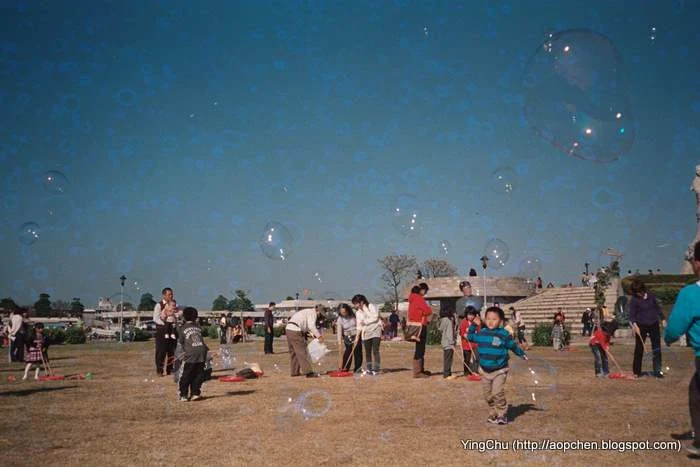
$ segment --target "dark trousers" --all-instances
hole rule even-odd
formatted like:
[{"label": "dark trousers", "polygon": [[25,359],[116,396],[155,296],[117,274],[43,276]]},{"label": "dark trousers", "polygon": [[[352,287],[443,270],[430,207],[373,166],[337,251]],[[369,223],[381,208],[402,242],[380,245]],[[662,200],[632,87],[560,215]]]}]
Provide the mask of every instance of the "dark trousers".
[{"label": "dark trousers", "polygon": [[24,362],[25,338],[24,340],[25,333],[17,333],[14,340],[11,341],[10,348],[11,361],[16,362]]},{"label": "dark trousers", "polygon": [[454,351],[451,347],[450,349],[443,349],[443,376],[446,377],[451,376],[452,372],[451,371],[453,360]]},{"label": "dark trousers", "polygon": [[264,337],[264,353],[267,354],[273,354],[273,337],[274,337],[272,333],[265,332]]},{"label": "dark trousers", "polygon": [[167,374],[171,374],[174,361],[174,352],[176,347],[177,341],[176,339],[169,339],[165,337],[165,326],[157,326],[156,329],[155,342],[156,346],[155,353],[155,360],[156,370],[159,374],[163,373],[164,367]]},{"label": "dark trousers", "polygon": [[390,334],[391,338],[394,338],[398,336],[398,323],[390,323]]},{"label": "dark trousers", "polygon": [[379,371],[381,362],[380,359],[379,348],[381,340],[379,337],[362,340],[365,348],[365,356],[367,363],[367,370],[373,371]]},{"label": "dark trousers", "polygon": [[644,356],[644,343],[647,337],[650,337],[653,356],[653,370],[654,374],[658,374],[661,370],[662,361],[661,359],[660,336],[659,322],[649,325],[638,324],[641,336],[641,341],[639,336],[635,335],[635,344],[633,366],[633,373],[638,376],[642,374],[642,360]]},{"label": "dark trousers", "polygon": [[352,348],[354,343],[354,339],[352,339],[348,342],[346,339],[344,343],[345,348],[343,358],[343,370],[349,371],[350,367],[351,359],[354,364],[353,368],[355,372],[361,369],[363,360],[362,353],[362,346],[359,342],[355,347],[354,352]]},{"label": "dark trousers", "polygon": [[204,372],[205,362],[197,362],[191,363],[185,362],[179,384],[180,397],[186,397],[190,396],[201,395],[201,388],[204,378]]},{"label": "dark trousers", "polygon": [[463,360],[464,371],[465,375],[472,374],[478,374],[479,365],[478,360],[478,350],[467,350],[463,349]]},{"label": "dark trousers", "polygon": [[226,344],[226,340],[227,336],[226,337],[227,332],[227,328],[225,327],[221,327],[220,325],[220,344]]},{"label": "dark trousers", "polygon": [[695,357],[695,364],[696,370],[690,381],[689,388],[689,409],[691,421],[695,435],[694,443],[696,446],[700,446],[700,372],[699,374],[700,366],[700,357]]},{"label": "dark trousers", "polygon": [[607,354],[601,346],[597,344],[593,345],[589,345],[594,356],[594,370],[596,375],[601,374],[607,375],[609,373],[608,358]]},{"label": "dark trousers", "polygon": [[414,360],[420,360],[424,358],[427,339],[427,326],[422,326],[419,338],[421,339],[415,344]]}]

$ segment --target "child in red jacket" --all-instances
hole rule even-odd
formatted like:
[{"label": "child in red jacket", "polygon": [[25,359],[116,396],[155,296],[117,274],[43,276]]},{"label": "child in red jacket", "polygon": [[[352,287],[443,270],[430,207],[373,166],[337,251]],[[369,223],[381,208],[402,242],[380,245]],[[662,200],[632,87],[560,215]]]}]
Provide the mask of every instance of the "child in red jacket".
[{"label": "child in red jacket", "polygon": [[608,322],[604,322],[600,327],[596,329],[589,341],[589,345],[594,356],[594,366],[595,376],[599,378],[607,378],[609,372],[607,351],[608,351],[611,339],[614,335],[614,333],[617,328],[617,321],[610,321]]},{"label": "child in red jacket", "polygon": [[[478,313],[475,307],[468,305],[465,311],[465,316],[460,323],[459,333],[461,340],[461,344],[463,355],[464,375],[467,376],[471,374],[478,374],[479,363],[478,358],[478,349],[477,345],[467,340],[466,335],[469,327],[473,322]],[[476,331],[478,333],[481,327],[478,323]]]}]

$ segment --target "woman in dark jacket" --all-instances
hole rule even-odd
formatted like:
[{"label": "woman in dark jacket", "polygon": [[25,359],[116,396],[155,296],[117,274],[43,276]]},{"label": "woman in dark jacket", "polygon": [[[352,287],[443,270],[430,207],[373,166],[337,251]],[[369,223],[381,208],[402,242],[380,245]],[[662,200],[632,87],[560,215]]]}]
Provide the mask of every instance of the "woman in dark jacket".
[{"label": "woman in dark jacket", "polygon": [[630,324],[635,334],[635,345],[633,365],[633,372],[637,377],[642,376],[642,360],[644,355],[646,338],[650,336],[653,356],[653,376],[659,378],[663,378],[660,343],[660,323],[663,319],[663,314],[654,294],[647,291],[644,283],[638,280],[634,280],[631,285],[632,297],[629,304],[630,318]]}]

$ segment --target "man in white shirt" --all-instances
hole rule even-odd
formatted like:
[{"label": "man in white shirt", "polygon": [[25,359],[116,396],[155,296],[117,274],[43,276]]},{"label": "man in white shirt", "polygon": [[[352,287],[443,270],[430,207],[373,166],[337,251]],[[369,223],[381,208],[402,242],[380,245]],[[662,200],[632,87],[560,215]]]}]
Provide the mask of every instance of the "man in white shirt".
[{"label": "man in white shirt", "polygon": [[23,315],[16,311],[12,311],[10,315],[10,319],[8,335],[11,342],[10,349],[10,360],[13,362],[23,362],[24,360],[25,334],[23,326]]},{"label": "man in white shirt", "polygon": [[155,344],[156,342],[155,357],[156,371],[161,376],[169,375],[172,372],[174,360],[174,355],[177,343],[177,339],[169,339],[165,332],[166,328],[164,320],[166,318],[165,309],[170,305],[173,300],[173,290],[169,287],[162,289],[162,298],[155,306],[153,314],[153,320],[156,325]]},{"label": "man in white shirt", "polygon": [[289,320],[285,329],[285,334],[287,339],[290,355],[292,377],[299,376],[303,373],[308,378],[319,376],[311,370],[312,369],[306,346],[306,336],[310,335],[322,342],[323,342],[323,337],[317,329],[316,322],[323,309],[323,305],[318,305],[314,308],[302,309],[295,313]]}]

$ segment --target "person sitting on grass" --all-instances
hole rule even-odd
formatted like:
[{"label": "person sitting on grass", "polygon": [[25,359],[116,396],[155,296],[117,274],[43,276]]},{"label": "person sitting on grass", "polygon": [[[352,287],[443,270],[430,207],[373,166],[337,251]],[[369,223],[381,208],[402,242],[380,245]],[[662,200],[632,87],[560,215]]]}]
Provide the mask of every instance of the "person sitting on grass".
[{"label": "person sitting on grass", "polygon": [[183,367],[179,383],[180,397],[180,401],[196,400],[201,399],[201,388],[204,377],[204,369],[207,356],[208,348],[203,340],[201,328],[197,325],[198,311],[192,307],[186,307],[183,312],[185,322],[180,330],[178,340],[182,347],[183,351]]},{"label": "person sitting on grass", "polygon": [[[668,320],[668,324],[664,333],[664,341],[668,347],[686,333],[690,336],[689,341],[695,351],[695,372],[690,380],[689,389],[689,409],[694,436],[693,444],[686,450],[694,456],[700,456],[700,282],[695,282],[682,288],[678,295]],[[692,267],[696,276],[700,277],[700,241],[694,245],[693,252]]]},{"label": "person sitting on grass", "polygon": [[617,328],[617,321],[609,321],[604,323],[598,328],[596,330],[589,341],[589,346],[594,356],[594,370],[596,378],[607,378],[609,373],[608,358],[608,353],[610,342]]},{"label": "person sitting on grass", "polygon": [[507,424],[507,402],[504,389],[509,369],[508,363],[510,350],[527,361],[526,354],[516,343],[512,336],[501,326],[505,316],[503,310],[497,307],[489,307],[486,311],[484,320],[486,325],[477,333],[477,326],[481,325],[481,320],[477,315],[467,331],[467,339],[477,344],[479,351],[480,374],[482,378],[483,393],[489,408],[488,422],[501,425]]},{"label": "person sitting on grass", "polygon": [[26,364],[24,374],[22,379],[26,380],[29,372],[33,364],[37,364],[35,371],[34,379],[38,381],[40,368],[44,367],[44,373],[47,374],[46,362],[48,361],[48,356],[47,352],[48,346],[48,340],[44,334],[44,325],[41,323],[36,323],[33,330],[33,334],[28,340],[26,345],[27,349],[27,352],[24,357]]}]

